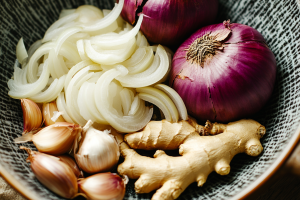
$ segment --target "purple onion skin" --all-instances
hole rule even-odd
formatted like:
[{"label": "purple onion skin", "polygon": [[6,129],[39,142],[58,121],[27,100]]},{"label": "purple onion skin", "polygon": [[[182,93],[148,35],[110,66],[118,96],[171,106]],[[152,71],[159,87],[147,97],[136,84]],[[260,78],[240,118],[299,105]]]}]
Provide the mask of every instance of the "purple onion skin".
[{"label": "purple onion skin", "polygon": [[[209,24],[212,24],[216,18],[218,9],[218,0],[147,0],[143,8],[142,12],[144,15],[143,21],[141,26],[141,30],[146,37],[150,42],[170,46],[175,46],[180,44],[188,37],[199,28]],[[142,4],[143,0],[125,0],[124,6],[121,14],[122,18],[133,25],[135,21],[135,16],[138,7]]]},{"label": "purple onion skin", "polygon": [[208,120],[222,122],[228,122],[251,116],[260,110],[265,104],[270,97],[274,86],[276,75],[276,61],[272,51],[268,48],[262,35],[256,30],[248,26],[234,23],[230,24],[231,32],[223,44],[224,49],[216,52],[211,59],[205,61],[203,67],[196,63],[192,64],[186,60],[186,49],[198,38],[206,34],[225,28],[223,23],[204,27],[200,29],[188,38],[177,50],[173,58],[172,67],[170,74],[170,86],[174,88],[182,98],[186,105],[189,114],[199,120],[204,121]]}]

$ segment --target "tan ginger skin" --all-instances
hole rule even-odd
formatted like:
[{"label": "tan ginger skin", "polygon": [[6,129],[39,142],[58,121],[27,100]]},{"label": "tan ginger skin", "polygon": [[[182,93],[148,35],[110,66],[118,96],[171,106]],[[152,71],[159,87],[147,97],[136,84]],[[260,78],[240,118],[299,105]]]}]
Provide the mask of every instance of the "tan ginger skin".
[{"label": "tan ginger skin", "polygon": [[[177,123],[170,123],[164,120],[160,121],[150,121],[143,131],[125,135],[125,140],[128,144],[122,141],[122,138],[118,137],[121,153],[125,159],[123,163],[118,166],[118,172],[122,175],[126,175],[132,179],[138,179],[135,183],[135,189],[137,193],[148,193],[154,190],[158,189],[151,200],[172,200],[177,198],[191,183],[197,182],[199,187],[205,183],[209,174],[214,171],[221,175],[227,175],[230,171],[230,163],[232,159],[236,154],[244,152],[251,156],[257,156],[262,152],[263,148],[260,142],[260,138],[265,134],[266,128],[254,120],[244,119],[227,124],[212,123],[207,122],[205,127],[198,125],[193,121],[181,121]],[[152,158],[140,155],[135,150],[130,148],[153,149],[158,149]],[[166,154],[163,150],[179,148],[179,156],[173,157]],[[200,136],[200,132],[212,134],[215,136]]]}]

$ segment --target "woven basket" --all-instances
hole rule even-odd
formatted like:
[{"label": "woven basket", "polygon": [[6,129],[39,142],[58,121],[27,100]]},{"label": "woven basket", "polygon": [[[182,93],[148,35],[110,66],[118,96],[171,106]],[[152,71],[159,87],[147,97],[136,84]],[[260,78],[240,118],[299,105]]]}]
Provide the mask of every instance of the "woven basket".
[{"label": "woven basket", "polygon": [[[298,128],[300,124],[300,95],[299,91],[300,83],[300,68],[299,64],[300,36],[299,26],[300,22],[300,8],[297,0],[276,0],[268,1],[262,0],[258,1],[248,0],[219,0],[220,4],[218,22],[229,19],[233,22],[245,24],[257,29],[265,38],[268,45],[275,55],[277,63],[277,73],[275,89],[271,98],[267,104],[254,118],[266,127],[267,133],[262,140],[264,151],[260,157],[252,157],[242,154],[235,156],[231,163],[231,171],[229,175],[223,176],[212,173],[203,187],[198,188],[196,183],[189,186],[179,198],[188,200],[195,199],[217,199],[240,198],[255,188],[262,181],[270,176],[294,146],[298,138]],[[6,180],[21,193],[29,199],[62,199],[47,189],[33,176],[28,163],[26,163],[27,153],[19,149],[19,145],[14,144],[13,139],[21,135],[23,123],[20,101],[8,97],[7,81],[13,76],[13,68],[16,57],[15,50],[18,41],[22,36],[27,48],[35,41],[42,38],[45,31],[58,17],[62,8],[75,8],[83,4],[92,4],[101,8],[111,9],[114,5],[113,0],[60,0],[26,0],[18,1],[9,0],[0,2],[0,108],[0,171]],[[135,194],[134,189],[134,179],[128,183],[125,199],[133,200],[138,199],[151,199],[152,194]],[[35,150],[33,143],[27,143],[23,145]]]}]

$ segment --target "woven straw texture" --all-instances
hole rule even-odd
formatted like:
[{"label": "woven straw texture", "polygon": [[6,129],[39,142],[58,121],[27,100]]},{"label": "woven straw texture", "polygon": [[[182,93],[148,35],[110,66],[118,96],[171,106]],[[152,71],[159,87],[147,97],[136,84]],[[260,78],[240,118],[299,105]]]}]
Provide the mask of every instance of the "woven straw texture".
[{"label": "woven straw texture", "polygon": [[[265,38],[270,48],[274,52],[277,63],[277,73],[275,89],[270,100],[264,108],[253,118],[266,126],[267,133],[262,140],[264,151],[260,157],[251,157],[242,154],[235,157],[231,164],[231,171],[229,175],[223,176],[212,173],[202,188],[198,188],[196,183],[189,186],[179,199],[225,199],[235,195],[265,172],[286,146],[287,143],[300,124],[300,95],[299,91],[300,83],[300,67],[298,62],[299,58],[300,38],[299,23],[300,9],[297,0],[276,0],[268,1],[262,0],[258,1],[250,0],[220,0],[219,22],[229,19],[233,22],[245,24],[256,28]],[[23,123],[20,101],[11,98],[7,95],[8,91],[7,82],[13,73],[13,66],[16,58],[15,48],[18,41],[22,36],[27,48],[35,41],[43,37],[44,32],[58,17],[62,8],[75,8],[83,4],[92,4],[101,8],[111,9],[114,5],[113,1],[105,0],[24,0],[20,1],[8,0],[1,0],[0,7],[0,132],[0,164],[22,184],[29,190],[38,195],[42,199],[62,199],[41,185],[34,176],[30,169],[29,164],[25,162],[27,153],[19,149],[19,145],[14,144],[13,139],[21,135]],[[125,199],[150,199],[153,193],[139,195],[134,192],[134,180],[131,180],[127,188]],[[25,146],[35,149],[33,143],[27,143]]]}]

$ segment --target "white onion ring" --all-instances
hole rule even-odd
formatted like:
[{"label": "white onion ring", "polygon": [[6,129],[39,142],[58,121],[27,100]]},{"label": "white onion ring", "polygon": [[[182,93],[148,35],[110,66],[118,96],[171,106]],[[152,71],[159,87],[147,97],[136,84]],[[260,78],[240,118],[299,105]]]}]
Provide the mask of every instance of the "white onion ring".
[{"label": "white onion ring", "polygon": [[145,126],[150,120],[152,116],[153,112],[152,108],[145,107],[145,109],[139,109],[135,115],[131,116],[118,116],[111,112],[112,109],[110,104],[108,87],[112,80],[116,77],[128,73],[128,70],[124,66],[120,66],[105,72],[98,80],[96,84],[97,92],[95,89],[95,99],[96,105],[101,114],[102,114],[112,127],[121,132],[133,132],[139,130]]},{"label": "white onion ring", "polygon": [[117,77],[116,79],[120,81],[121,84],[125,87],[135,87],[133,88],[145,87],[156,83],[162,79],[165,75],[167,72],[169,68],[169,60],[166,52],[163,47],[160,44],[157,49],[157,51],[152,64],[146,71],[136,74],[131,75],[129,74],[125,76],[121,77]]},{"label": "white onion ring", "polygon": [[61,92],[63,88],[65,80],[66,75],[63,76],[58,79],[55,79],[48,88],[44,91],[30,97],[29,99],[30,99],[37,103],[43,103],[50,102],[56,99]]},{"label": "white onion ring", "polygon": [[56,104],[59,111],[60,113],[61,111],[62,115],[66,122],[73,123],[74,123],[74,122],[69,115],[67,111],[67,106],[65,101],[64,92],[61,92],[58,96],[56,100]]},{"label": "white onion ring", "polygon": [[[160,90],[152,87],[144,87],[142,88],[137,88],[136,91],[142,93],[148,94],[153,96],[159,99],[167,108],[171,116],[171,122],[177,122],[179,117],[177,108],[176,107],[172,100],[171,101],[170,97]],[[144,100],[146,99],[141,98]]]},{"label": "white onion ring", "polygon": [[[38,79],[38,80],[32,83],[22,84],[19,82],[12,79],[11,78],[8,82],[8,86],[10,90],[7,94],[13,98],[21,99],[23,98],[27,98],[38,93],[39,92],[46,86],[49,78],[49,73],[48,62],[47,60],[44,64],[43,71],[41,75]],[[15,65],[14,72],[14,76],[17,80],[20,77],[24,76],[24,71],[22,70],[27,70],[27,67],[23,69],[21,69],[16,66]]]},{"label": "white onion ring", "polygon": [[187,120],[188,119],[188,115],[186,107],[182,99],[176,91],[172,88],[166,85],[162,84],[155,84],[154,87],[161,90],[167,94],[172,100],[176,106],[179,113],[180,118],[183,120]]}]

